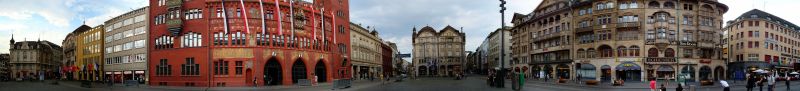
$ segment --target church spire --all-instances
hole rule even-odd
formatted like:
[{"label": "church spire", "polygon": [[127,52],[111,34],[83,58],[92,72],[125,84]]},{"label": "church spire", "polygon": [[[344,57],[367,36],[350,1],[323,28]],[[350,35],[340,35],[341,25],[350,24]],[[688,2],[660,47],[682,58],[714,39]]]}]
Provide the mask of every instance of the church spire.
[{"label": "church spire", "polygon": [[414,26],[412,30],[412,32],[414,32],[415,33],[417,29],[416,30],[416,26]]},{"label": "church spire", "polygon": [[13,33],[11,35],[10,43],[12,46],[15,42],[14,38]]}]

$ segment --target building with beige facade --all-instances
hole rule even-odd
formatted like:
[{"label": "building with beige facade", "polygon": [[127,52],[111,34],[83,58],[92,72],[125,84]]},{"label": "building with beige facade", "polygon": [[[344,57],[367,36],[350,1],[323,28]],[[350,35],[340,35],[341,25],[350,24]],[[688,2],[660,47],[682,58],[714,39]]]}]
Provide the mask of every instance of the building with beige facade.
[{"label": "building with beige facade", "polygon": [[[486,39],[487,42],[485,42],[488,48],[486,52],[488,53],[487,56],[487,60],[488,68],[491,70],[498,68],[507,69],[517,65],[511,65],[513,64],[511,60],[513,60],[509,54],[511,53],[511,45],[510,39],[512,38],[510,32],[507,30],[511,28],[509,27],[505,28],[507,29],[501,29],[499,28],[489,34]],[[501,52],[505,52],[505,57],[501,58]],[[505,33],[500,33],[502,31]],[[506,48],[501,48],[504,47]],[[500,51],[503,50],[505,51]],[[523,64],[526,65],[528,64]]]},{"label": "building with beige facade", "polygon": [[529,14],[516,14],[512,19],[514,26],[511,31],[513,44],[512,49],[512,58],[528,63],[532,70],[523,73],[539,78],[548,78],[579,79],[609,82],[613,80],[632,81],[644,81],[648,79],[667,79],[684,78],[690,81],[713,80],[725,77],[726,66],[720,51],[722,16],[728,10],[727,6],[715,0],[684,0],[680,1],[668,0],[544,0]]},{"label": "building with beige facade", "polygon": [[726,37],[728,38],[727,45],[730,52],[728,55],[729,57],[730,72],[735,75],[729,75],[736,79],[744,79],[745,74],[754,70],[760,69],[771,70],[776,70],[780,74],[784,74],[788,71],[792,71],[798,69],[798,61],[800,53],[797,46],[800,46],[800,27],[777,16],[757,9],[753,9],[741,15],[734,20],[728,21],[728,25],[724,28],[727,33]]},{"label": "building with beige facade", "polygon": [[104,77],[108,78],[115,83],[121,83],[127,80],[135,80],[144,84],[147,79],[147,60],[147,38],[148,29],[147,16],[149,8],[148,7],[144,7],[126,13],[111,19],[105,22],[104,35],[103,43],[104,53]]},{"label": "building with beige facade", "polygon": [[418,31],[414,27],[412,36],[413,44],[413,56],[412,60],[413,66],[416,69],[414,75],[417,76],[452,76],[461,73],[461,67],[465,59],[464,49],[465,41],[465,33],[458,30],[450,26],[447,26],[439,31],[435,30],[429,26],[425,26]]},{"label": "building with beige facade", "polygon": [[10,47],[9,51],[10,61],[8,61],[11,79],[22,80],[32,79],[36,80],[40,80],[57,78],[59,70],[58,69],[61,65],[62,60],[63,56],[62,47],[51,42],[44,40],[28,41],[26,40],[18,42],[14,40],[12,36],[9,47]]},{"label": "building with beige facade", "polygon": [[355,24],[351,22],[350,25],[351,50],[352,54],[351,53],[353,75],[355,79],[378,78],[382,71],[382,50],[381,46],[384,41],[378,36],[378,32],[372,27],[367,26],[366,28],[361,26],[360,24]]}]

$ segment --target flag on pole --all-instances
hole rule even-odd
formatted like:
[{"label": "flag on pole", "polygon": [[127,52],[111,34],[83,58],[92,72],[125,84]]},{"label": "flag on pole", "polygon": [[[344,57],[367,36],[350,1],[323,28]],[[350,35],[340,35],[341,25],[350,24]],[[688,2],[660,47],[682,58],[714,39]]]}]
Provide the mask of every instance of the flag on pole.
[{"label": "flag on pole", "polygon": [[333,40],[335,45],[337,42],[336,37],[336,33],[335,33],[337,28],[336,25],[336,21],[334,20],[336,20],[334,15],[333,12],[330,12],[332,17],[332,21],[333,25],[332,24],[333,32],[332,30],[333,36]]},{"label": "flag on pole", "polygon": [[282,19],[283,13],[282,13],[279,5],[279,1],[277,0],[275,0],[276,13],[274,14],[278,15],[275,17],[278,17],[278,28],[279,36],[280,36],[284,35],[282,33],[283,30],[282,27],[283,29],[282,22],[283,24]]},{"label": "flag on pole", "polygon": [[225,8],[225,3],[224,5],[225,0],[221,0],[222,6],[223,7],[222,10],[223,16],[222,14],[223,18],[224,26],[224,32],[226,36],[228,33],[228,22],[227,18],[228,20],[227,12],[227,8]]},{"label": "flag on pole", "polygon": [[242,19],[244,19],[245,23],[245,29],[246,33],[250,34],[249,33],[249,27],[250,29],[247,17],[247,13],[244,12],[248,12],[247,11],[244,4],[243,0],[240,0],[241,8],[242,8],[242,12],[236,12],[239,13],[244,13],[241,15],[243,15]]},{"label": "flag on pole", "polygon": [[293,7],[294,3],[292,3],[296,0],[291,0],[289,1],[290,5],[290,12],[289,10],[290,14],[290,18],[289,20],[291,25],[290,26],[291,33],[292,43],[295,43],[296,39],[295,35],[293,34],[295,34],[294,25],[294,11],[293,13],[294,5]]},{"label": "flag on pole", "polygon": [[263,4],[263,0],[258,0],[259,2],[259,7],[260,7],[259,9],[261,14],[260,14],[262,21],[261,19],[261,24],[262,26],[261,25],[262,34],[266,34],[266,30],[265,32],[266,28],[265,21],[266,21],[265,17]]}]

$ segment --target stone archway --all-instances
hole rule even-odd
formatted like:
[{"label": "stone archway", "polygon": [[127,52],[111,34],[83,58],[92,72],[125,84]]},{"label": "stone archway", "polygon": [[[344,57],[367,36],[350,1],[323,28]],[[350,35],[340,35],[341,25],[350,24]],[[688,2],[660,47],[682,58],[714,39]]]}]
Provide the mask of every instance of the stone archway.
[{"label": "stone archway", "polygon": [[263,79],[265,83],[264,85],[278,85],[282,84],[283,79],[282,68],[281,64],[279,63],[277,59],[273,58],[270,59],[266,61],[268,62],[266,63],[263,71],[264,71]]},{"label": "stone archway", "polygon": [[315,79],[319,82],[327,82],[327,71],[328,69],[324,61],[323,60],[319,60],[316,64],[315,69],[315,73],[314,73],[317,77],[317,79]]},{"label": "stone archway", "polygon": [[306,66],[305,62],[302,61],[304,60],[298,59],[293,63],[291,72],[292,74],[292,83],[297,84],[299,79],[308,79],[307,73]]},{"label": "stone archway", "polygon": [[721,66],[717,66],[714,71],[714,76],[715,74],[714,78],[716,82],[717,81],[721,79],[725,79],[726,77],[725,73],[726,71],[724,70],[726,69]]}]

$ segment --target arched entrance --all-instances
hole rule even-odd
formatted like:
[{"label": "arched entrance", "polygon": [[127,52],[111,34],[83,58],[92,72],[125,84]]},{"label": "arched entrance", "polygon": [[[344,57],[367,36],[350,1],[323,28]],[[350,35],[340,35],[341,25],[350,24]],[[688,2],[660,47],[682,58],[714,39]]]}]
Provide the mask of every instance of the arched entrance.
[{"label": "arched entrance", "polygon": [[317,77],[317,79],[315,79],[319,82],[327,82],[327,68],[323,60],[319,60],[316,64],[315,69],[315,73],[314,73]]},{"label": "arched entrance", "polygon": [[702,80],[710,80],[711,78],[711,74],[709,74],[713,72],[712,71],[710,67],[708,66],[702,66],[699,71],[701,74],[699,74],[700,76],[699,78]]},{"label": "arched entrance", "polygon": [[715,71],[715,75],[714,77],[715,81],[717,81],[721,79],[724,79],[725,77],[725,72],[726,72],[724,68],[722,66],[718,66],[717,68],[716,66],[714,73]]},{"label": "arched entrance", "polygon": [[611,67],[608,65],[604,65],[602,66],[601,67],[602,76],[601,80],[604,82],[612,81],[611,80]]},{"label": "arched entrance", "polygon": [[267,82],[263,85],[278,85],[282,84],[283,79],[282,74],[282,68],[280,64],[277,59],[273,58],[270,58],[265,65],[263,74],[264,72],[263,78],[264,82]]},{"label": "arched entrance", "polygon": [[684,77],[686,77],[685,80],[688,80],[690,82],[694,82],[696,78],[695,77],[695,67],[691,66],[686,66],[681,69],[681,73],[684,75],[689,75]]},{"label": "arched entrance", "polygon": [[638,65],[634,63],[630,62],[626,62],[626,63],[619,64],[616,68],[617,78],[626,81],[641,81],[641,67]]},{"label": "arched entrance", "polygon": [[297,84],[299,79],[308,79],[306,72],[307,72],[305,63],[300,59],[298,59],[293,63],[292,68],[292,82],[295,84]]},{"label": "arched entrance", "polygon": [[423,76],[428,74],[426,73],[427,71],[427,67],[425,66],[419,66],[417,71],[418,75]]}]

